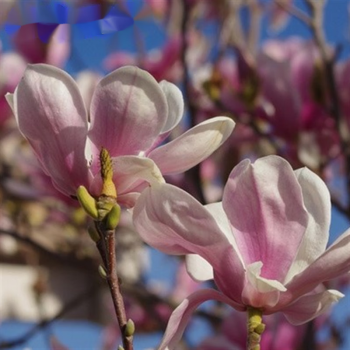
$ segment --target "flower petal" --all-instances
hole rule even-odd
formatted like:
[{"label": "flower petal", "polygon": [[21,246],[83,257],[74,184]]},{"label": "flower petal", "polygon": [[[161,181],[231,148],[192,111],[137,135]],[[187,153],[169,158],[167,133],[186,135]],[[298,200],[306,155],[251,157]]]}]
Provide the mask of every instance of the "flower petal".
[{"label": "flower petal", "polygon": [[80,185],[87,185],[89,175],[84,153],[87,130],[87,120],[85,107],[77,86],[73,79],[66,73],[60,69],[42,64],[37,65],[29,65],[22,80],[15,91],[13,98],[14,113],[20,130],[29,141],[36,153],[45,172],[50,175],[57,188],[68,195],[75,195],[76,188]]},{"label": "flower petal", "polygon": [[186,255],[186,268],[188,273],[195,281],[202,282],[206,281],[211,280],[214,278],[214,274],[212,266],[204,259],[200,256],[196,254],[190,254]]},{"label": "flower petal", "polygon": [[174,349],[181,338],[184,331],[195,309],[201,304],[209,300],[216,300],[227,304],[239,310],[242,310],[241,306],[235,303],[224,295],[219,292],[212,289],[204,289],[196,292],[192,294],[186,299],[175,309],[170,318],[163,338],[161,343],[158,348],[158,350],[170,350]]},{"label": "flower petal", "polygon": [[283,282],[286,275],[297,253],[308,222],[308,215],[305,209],[300,186],[289,163],[279,156],[267,156],[258,160],[252,165],[249,160],[243,161],[234,168],[224,189],[223,204],[224,209],[231,223],[234,236],[246,266],[258,261],[263,261],[262,276],[266,278]]},{"label": "flower petal", "polygon": [[264,278],[260,275],[263,264],[262,262],[256,262],[249,265],[246,268],[247,283],[246,283],[242,294],[242,298],[245,304],[258,308],[262,308],[267,309],[267,307],[272,307],[276,305],[279,300],[280,292],[286,291],[286,288],[279,282],[275,280],[271,280]]},{"label": "flower petal", "polygon": [[145,242],[158,249],[168,254],[180,255],[184,254],[198,254],[212,265],[215,271],[215,280],[220,288],[224,288],[234,300],[239,299],[243,287],[244,273],[242,263],[225,236],[220,230],[215,220],[205,208],[195,199],[183,190],[168,184],[159,184],[144,190],[136,204],[133,217],[135,227]]},{"label": "flower petal", "polygon": [[279,310],[284,314],[286,318],[291,324],[295,325],[299,325],[307,322],[317,317],[328,310],[329,307],[334,303],[339,301],[344,295],[338,291],[334,290],[327,290],[320,293],[306,295],[300,298],[295,302],[282,310]]},{"label": "flower petal", "polygon": [[304,203],[309,215],[308,225],[303,239],[297,255],[290,269],[286,278],[286,283],[295,275],[299,273],[314,261],[325,251],[328,240],[331,215],[331,204],[329,191],[325,183],[315,174],[307,168],[303,168],[295,171],[295,174],[302,190]]},{"label": "flower petal", "polygon": [[103,78],[97,86],[91,102],[91,128],[89,132],[89,138],[94,146],[94,155],[96,156],[102,147],[106,148],[113,157],[124,155],[137,155],[146,150],[151,146],[161,131],[168,115],[168,108],[166,98],[161,88],[154,78],[148,73],[136,67],[126,66],[115,71]]},{"label": "flower petal", "polygon": [[345,232],[315,261],[298,275],[293,278],[293,280],[286,285],[287,291],[283,296],[283,301],[286,305],[290,303],[290,301],[312,291],[319,284],[338,277],[350,271],[350,256],[349,252],[350,244],[350,228]]},{"label": "flower petal", "polygon": [[230,119],[226,117],[215,117],[203,122],[192,128],[174,140],[150,152],[149,157],[155,161],[163,174],[173,174],[182,172],[187,170],[199,163],[213,153],[230,135],[235,125],[235,123]]},{"label": "flower petal", "polygon": [[[186,267],[188,272],[192,278],[198,281],[205,281],[213,279],[213,270],[211,265],[205,260],[198,255],[191,254],[186,256]],[[237,254],[240,255],[232,234],[230,224],[226,215],[223,209],[221,202],[205,205],[205,207],[213,217],[219,227],[233,247]]]},{"label": "flower petal", "polygon": [[161,133],[166,133],[172,130],[181,120],[183,116],[184,110],[184,103],[182,94],[180,90],[176,85],[164,80],[162,80],[159,84],[164,93],[167,100],[168,106],[168,117],[162,129]]}]

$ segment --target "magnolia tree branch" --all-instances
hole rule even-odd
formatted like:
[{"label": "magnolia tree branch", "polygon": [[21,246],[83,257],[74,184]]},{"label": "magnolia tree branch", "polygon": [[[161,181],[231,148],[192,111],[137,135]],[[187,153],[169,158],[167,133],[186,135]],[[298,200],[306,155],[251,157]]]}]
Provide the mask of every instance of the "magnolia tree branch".
[{"label": "magnolia tree branch", "polygon": [[305,0],[305,2],[308,6],[311,12],[311,18],[310,27],[316,44],[320,53],[325,75],[326,86],[327,86],[331,104],[330,108],[330,112],[335,121],[341,145],[341,148],[344,156],[346,180],[347,184],[347,203],[346,214],[349,219],[350,217],[350,145],[349,132],[344,134],[342,130],[345,126],[341,121],[341,113],[338,93],[336,84],[334,68],[335,55],[327,49],[327,44],[323,29],[324,0]]},{"label": "magnolia tree branch", "polygon": [[[186,0],[182,0],[182,10],[181,32],[182,40],[181,61],[183,69],[183,79],[184,99],[187,104],[190,123],[190,127],[196,126],[196,111],[195,107],[192,102],[190,96],[190,82],[189,71],[186,56],[188,47],[187,36],[188,23],[190,18],[191,11],[191,7]],[[186,172],[185,176],[190,180],[191,186],[196,192],[192,194],[202,203],[205,204],[205,198],[203,192],[200,173],[200,165],[196,165],[196,166]]]},{"label": "magnolia tree branch", "polygon": [[311,20],[309,16],[305,13],[296,7],[289,3],[287,3],[283,0],[275,0],[276,5],[277,5],[294,17],[303,23],[304,23],[308,26],[312,25],[311,24]]},{"label": "magnolia tree branch", "polygon": [[105,269],[105,277],[107,281],[112,299],[123,342],[123,346],[125,350],[133,350],[133,337],[134,329],[129,329],[134,327],[132,320],[127,320],[126,316],[125,307],[120,287],[120,281],[117,274],[117,265],[115,247],[115,230],[106,230],[104,227],[103,222],[95,222],[96,228],[100,235],[100,239],[96,243],[97,248],[101,256],[104,265],[103,269]]}]

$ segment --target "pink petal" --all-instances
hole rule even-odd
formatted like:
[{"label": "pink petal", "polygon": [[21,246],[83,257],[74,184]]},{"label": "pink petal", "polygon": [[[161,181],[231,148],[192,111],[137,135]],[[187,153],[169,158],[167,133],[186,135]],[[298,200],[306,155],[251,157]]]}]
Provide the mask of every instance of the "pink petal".
[{"label": "pink petal", "polygon": [[22,80],[15,91],[13,98],[14,111],[20,130],[33,147],[45,172],[50,175],[56,187],[61,191],[69,195],[75,195],[76,188],[80,185],[88,185],[88,170],[84,154],[87,130],[87,121],[85,107],[77,86],[73,79],[66,73],[60,69],[42,64],[37,65],[29,65]]},{"label": "pink petal", "polygon": [[226,238],[221,232],[214,219],[200,203],[186,192],[170,184],[161,184],[163,185],[153,186],[144,191],[135,206],[133,215],[134,223],[141,237],[150,245],[168,254],[187,254],[196,253],[201,255],[214,264],[219,264],[219,252],[229,244]]},{"label": "pink petal", "polygon": [[320,293],[307,295],[300,298],[295,302],[282,310],[281,310],[289,322],[294,325],[299,325],[307,322],[317,317],[327,311],[332,304],[339,301],[345,295],[335,290],[327,290]]},{"label": "pink petal", "polygon": [[231,223],[234,236],[246,266],[258,261],[263,262],[262,277],[282,282],[296,255],[303,237],[308,221],[308,215],[305,209],[300,186],[296,179],[292,169],[288,162],[277,156],[268,156],[258,160],[252,165],[249,160],[243,161],[237,166],[232,171],[224,191],[223,202],[224,209]]},{"label": "pink petal", "polygon": [[213,266],[215,273],[215,281],[220,289],[226,292],[235,300],[239,300],[241,292],[243,288],[244,274],[242,263],[225,236],[220,230],[215,220],[205,208],[195,199],[183,190],[168,184],[161,184],[145,189],[138,200],[134,209],[134,225],[145,242],[158,249],[168,254],[180,255],[184,254],[198,254]]},{"label": "pink petal", "polygon": [[349,252],[350,244],[350,229],[349,229],[339,237],[321,256],[302,272],[298,275],[289,283],[286,286],[288,290],[283,296],[283,300],[280,301],[286,305],[297,298],[311,291],[321,283],[338,277],[350,271],[350,256]]},{"label": "pink petal", "polygon": [[277,281],[264,278],[260,275],[262,266],[263,266],[262,262],[256,262],[246,267],[246,274],[247,278],[242,294],[242,299],[245,304],[258,308],[262,308],[266,309],[269,307],[273,307],[279,302],[280,292],[284,292],[286,289],[281,283]]},{"label": "pink petal", "polygon": [[105,147],[113,157],[124,155],[138,155],[142,152],[146,151],[153,143],[161,131],[168,115],[168,108],[165,96],[159,85],[153,77],[148,73],[136,67],[128,66],[116,70],[101,80],[97,86],[91,102],[91,128],[89,132],[89,137],[93,145],[93,153],[96,158],[100,151],[101,147]]},{"label": "pink petal", "polygon": [[304,203],[309,215],[309,219],[306,231],[297,255],[288,273],[285,283],[291,279],[295,275],[299,273],[312,263],[315,260],[325,251],[328,240],[331,215],[331,204],[329,191],[325,183],[315,174],[305,167],[296,171],[295,174],[302,190]]},{"label": "pink petal", "polygon": [[161,350],[165,349],[170,350],[174,349],[181,338],[184,331],[195,309],[201,304],[209,300],[215,300],[223,302],[231,306],[240,310],[241,306],[235,303],[231,300],[222,294],[214,290],[210,289],[203,289],[192,294],[186,299],[175,309],[170,318],[162,341],[157,350]]},{"label": "pink petal", "polygon": [[[198,255],[191,254],[186,256],[186,265],[188,272],[192,278],[198,281],[205,281],[213,279],[213,269],[211,265],[204,259]],[[230,224],[226,215],[223,209],[221,202],[205,205],[205,207],[213,217],[221,230],[224,234],[233,247],[236,252],[239,257],[240,255],[238,249],[233,237],[231,230]]]},{"label": "pink petal", "polygon": [[165,145],[153,150],[148,156],[155,161],[163,174],[171,174],[183,172],[189,169],[208,157],[229,137],[235,125],[235,123],[230,119],[226,117],[215,117],[201,123],[189,130],[179,137]]}]

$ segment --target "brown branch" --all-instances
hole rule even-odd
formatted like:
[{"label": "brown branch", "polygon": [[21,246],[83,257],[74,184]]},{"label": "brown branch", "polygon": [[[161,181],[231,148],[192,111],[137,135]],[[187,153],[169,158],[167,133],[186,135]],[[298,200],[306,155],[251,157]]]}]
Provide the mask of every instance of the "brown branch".
[{"label": "brown branch", "polygon": [[314,38],[314,40],[319,50],[325,75],[326,87],[327,85],[330,102],[330,113],[334,118],[340,141],[340,145],[344,156],[346,181],[347,185],[347,205],[346,214],[350,219],[350,138],[341,131],[344,126],[341,122],[341,112],[339,98],[337,89],[334,69],[335,57],[334,53],[331,54],[327,49],[327,44],[323,29],[323,22],[324,0],[304,0],[311,12],[311,19],[310,28]]},{"label": "brown branch", "polygon": [[24,344],[38,332],[46,328],[56,321],[61,318],[67,313],[73,309],[77,307],[83,302],[92,297],[101,286],[94,284],[88,290],[81,293],[75,297],[69,302],[53,317],[49,319],[45,319],[41,321],[19,338],[12,340],[6,340],[0,341],[0,349],[8,349],[19,346]]},{"label": "brown branch", "polygon": [[304,23],[309,27],[311,24],[311,18],[305,13],[299,9],[295,6],[288,4],[287,4],[280,0],[275,0],[275,4],[277,5],[290,14],[297,19]]},{"label": "brown branch", "polygon": [[128,320],[127,321],[123,298],[121,293],[120,284],[117,273],[117,267],[115,247],[115,230],[105,230],[102,222],[95,222],[96,228],[99,231],[101,239],[95,243],[100,254],[106,270],[106,277],[112,299],[123,342],[123,346],[125,350],[133,350],[133,336],[126,334],[126,328]]},{"label": "brown branch", "polygon": [[31,247],[40,253],[54,259],[66,264],[73,264],[78,267],[83,268],[85,271],[89,266],[92,267],[91,260],[86,261],[78,260],[74,255],[70,254],[64,254],[58,253],[49,249],[27,236],[21,234],[13,230],[6,230],[0,228],[0,235],[5,235],[11,237],[20,242],[26,245]]},{"label": "brown branch", "polygon": [[[191,7],[186,0],[182,0],[182,4],[183,8],[181,26],[182,41],[181,60],[182,65],[183,69],[183,77],[184,99],[187,104],[190,123],[191,128],[196,125],[196,109],[192,102],[190,98],[190,84],[189,71],[186,58],[187,51],[188,47],[187,36],[187,29],[191,11]],[[205,199],[202,187],[202,183],[200,175],[200,164],[194,167],[185,173],[185,175],[190,181],[191,185],[195,188],[195,192],[197,192],[192,194],[203,204],[205,203]]]}]

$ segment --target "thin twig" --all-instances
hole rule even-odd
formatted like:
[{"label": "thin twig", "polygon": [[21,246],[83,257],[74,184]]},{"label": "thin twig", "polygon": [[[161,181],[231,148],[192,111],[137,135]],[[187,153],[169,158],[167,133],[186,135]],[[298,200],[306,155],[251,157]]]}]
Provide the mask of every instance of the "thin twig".
[{"label": "thin twig", "polygon": [[121,293],[120,284],[117,273],[117,265],[115,249],[115,230],[105,230],[102,223],[96,222],[96,226],[102,238],[96,243],[96,245],[100,254],[106,270],[106,276],[115,311],[121,333],[124,350],[133,350],[133,336],[126,334],[127,319],[125,309],[123,298]]},{"label": "thin twig", "polygon": [[43,329],[44,329],[50,325],[55,321],[63,317],[67,313],[78,306],[89,298],[91,298],[100,287],[99,285],[93,284],[92,287],[80,294],[75,297],[69,302],[53,317],[49,319],[45,319],[40,322],[34,326],[22,336],[16,339],[12,340],[5,340],[0,342],[0,349],[9,349],[24,344],[38,332]]},{"label": "thin twig", "polygon": [[275,4],[280,7],[287,12],[297,19],[299,20],[308,26],[310,26],[311,22],[311,20],[309,16],[305,13],[299,9],[297,7],[290,4],[286,4],[286,3],[280,0],[275,0]]}]

